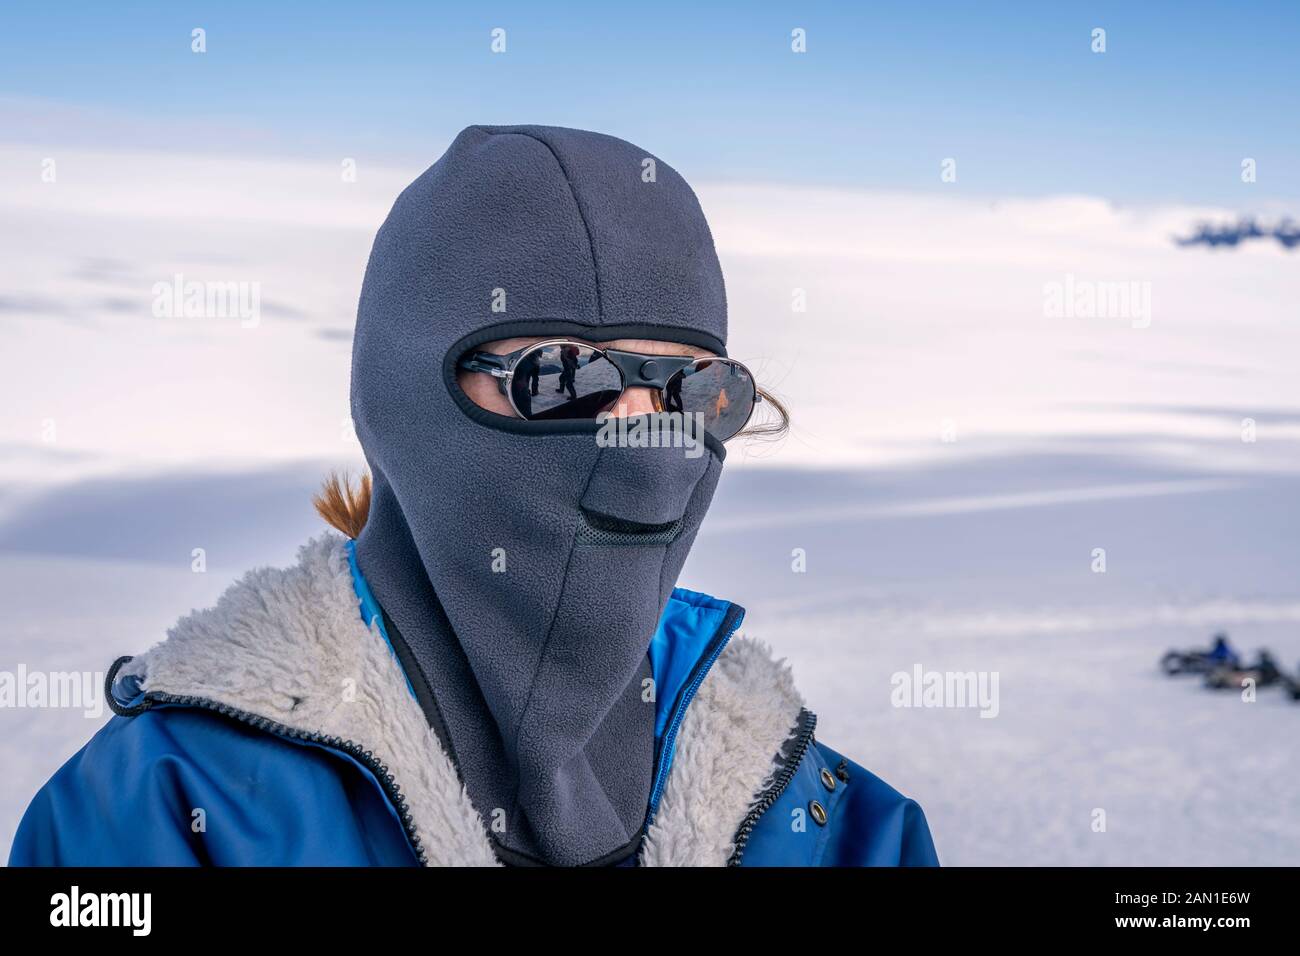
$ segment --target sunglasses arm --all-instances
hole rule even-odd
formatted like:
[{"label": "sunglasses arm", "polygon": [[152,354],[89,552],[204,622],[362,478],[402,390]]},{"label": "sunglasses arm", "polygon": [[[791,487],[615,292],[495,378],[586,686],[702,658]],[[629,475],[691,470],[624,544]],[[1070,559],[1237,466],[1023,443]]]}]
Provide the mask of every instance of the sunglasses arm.
[{"label": "sunglasses arm", "polygon": [[462,370],[485,373],[499,379],[506,379],[509,375],[508,365],[505,357],[483,352],[476,352],[461,359],[457,366]]},{"label": "sunglasses arm", "polygon": [[502,394],[506,394],[508,377],[510,377],[509,356],[501,356],[486,352],[476,352],[461,359],[458,363],[458,368],[465,371],[484,373],[492,376],[497,382],[498,388]]}]

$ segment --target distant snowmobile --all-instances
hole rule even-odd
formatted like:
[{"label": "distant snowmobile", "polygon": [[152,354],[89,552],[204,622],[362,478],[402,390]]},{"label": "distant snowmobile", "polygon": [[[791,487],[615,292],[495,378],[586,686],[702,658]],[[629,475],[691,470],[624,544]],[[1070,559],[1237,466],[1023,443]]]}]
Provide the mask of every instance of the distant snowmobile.
[{"label": "distant snowmobile", "polygon": [[1167,675],[1192,674],[1207,674],[1219,668],[1239,668],[1239,654],[1229,646],[1226,633],[1217,633],[1214,638],[1213,646],[1208,650],[1199,650],[1183,651],[1171,650],[1160,660],[1160,667]]},{"label": "distant snowmobile", "polygon": [[1253,679],[1256,688],[1261,688],[1281,683],[1289,685],[1293,683],[1289,677],[1283,673],[1267,650],[1261,650],[1255,663],[1243,669],[1235,665],[1224,665],[1211,670],[1205,677],[1205,686],[1214,689],[1240,689],[1246,680]]}]

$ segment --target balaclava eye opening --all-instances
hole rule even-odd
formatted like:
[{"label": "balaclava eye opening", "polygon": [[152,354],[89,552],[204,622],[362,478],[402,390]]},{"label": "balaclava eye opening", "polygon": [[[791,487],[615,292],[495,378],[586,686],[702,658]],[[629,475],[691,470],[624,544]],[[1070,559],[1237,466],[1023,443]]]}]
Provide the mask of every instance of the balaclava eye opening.
[{"label": "balaclava eye opening", "polygon": [[417,698],[450,754],[500,856],[505,862],[574,865],[616,862],[636,849],[645,825],[656,755],[648,646],[718,481],[723,455],[719,443],[706,438],[706,454],[690,457],[680,448],[601,447],[595,421],[532,422],[498,415],[476,406],[456,384],[456,362],[465,351],[487,341],[520,336],[571,335],[595,342],[645,337],[700,346],[725,355],[726,307],[722,277],[708,227],[693,192],[674,170],[630,143],[596,133],[547,127],[472,127],[460,133],[445,155],[402,193],[375,241],[361,295],[353,354],[352,413],[375,482],[370,516],[357,542],[357,560],[381,606]]}]

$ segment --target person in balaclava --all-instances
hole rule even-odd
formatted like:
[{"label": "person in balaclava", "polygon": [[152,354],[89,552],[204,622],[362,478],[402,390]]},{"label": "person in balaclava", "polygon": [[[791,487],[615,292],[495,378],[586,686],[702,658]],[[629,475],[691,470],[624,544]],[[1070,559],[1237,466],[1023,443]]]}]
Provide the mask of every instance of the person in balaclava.
[{"label": "person in balaclava", "polygon": [[[715,492],[728,440],[743,434],[764,394],[743,364],[727,356],[726,292],[709,228],[694,193],[676,171],[641,148],[606,135],[562,128],[474,126],[400,195],[375,240],[362,290],[353,349],[352,412],[371,475],[358,487],[333,479],[316,503],[338,530],[306,544],[294,568],[250,572],[211,609],[184,617],[152,651],[115,661],[107,682],[115,718],[36,795],[16,838],[10,863],[96,864],[912,865],[938,862],[919,806],[813,737],[815,718],[765,646],[737,634],[744,610],[676,583]],[[193,807],[207,808],[205,828],[190,827]]]}]

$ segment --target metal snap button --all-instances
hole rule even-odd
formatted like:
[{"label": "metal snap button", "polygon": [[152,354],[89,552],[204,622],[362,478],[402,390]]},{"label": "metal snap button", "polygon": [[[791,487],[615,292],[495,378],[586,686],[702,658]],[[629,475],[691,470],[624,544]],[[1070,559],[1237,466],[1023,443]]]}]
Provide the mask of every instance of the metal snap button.
[{"label": "metal snap button", "polygon": [[828,791],[835,791],[837,783],[834,777],[827,768],[822,768],[820,772],[820,778],[823,785]]},{"label": "metal snap button", "polygon": [[643,362],[639,369],[639,373],[642,379],[646,381],[653,381],[657,377],[659,369],[657,363],[653,360],[648,360]]},{"label": "metal snap button", "polygon": [[820,826],[825,826],[827,822],[827,814],[825,809],[818,801],[814,800],[809,803],[809,811],[815,822]]}]

